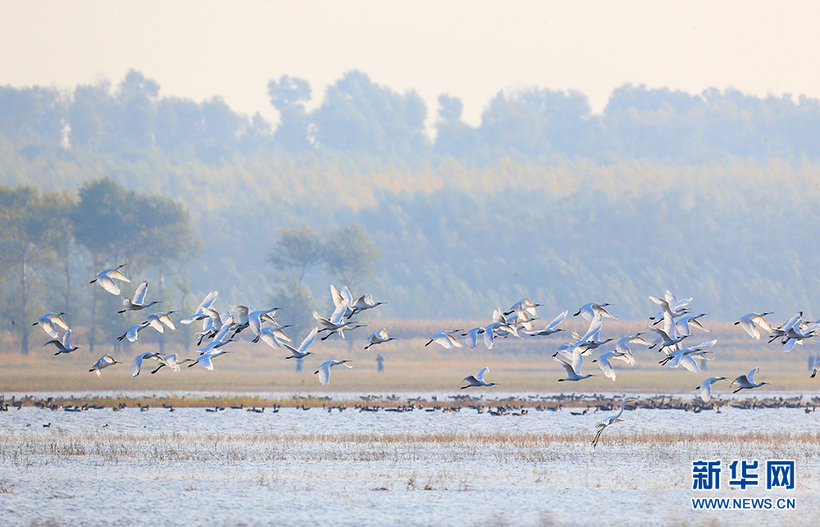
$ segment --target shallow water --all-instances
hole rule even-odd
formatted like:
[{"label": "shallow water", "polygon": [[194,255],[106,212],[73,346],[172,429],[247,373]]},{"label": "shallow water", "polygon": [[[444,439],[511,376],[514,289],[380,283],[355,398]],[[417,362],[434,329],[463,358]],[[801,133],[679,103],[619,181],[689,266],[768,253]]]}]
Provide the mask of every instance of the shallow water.
[{"label": "shallow water", "polygon": [[[0,413],[0,525],[316,525],[658,525],[745,524],[812,525],[820,513],[820,449],[815,435],[820,429],[820,413],[794,409],[721,410],[693,413],[676,410],[636,410],[623,413],[628,420],[606,430],[596,451],[588,448],[597,422],[617,412],[572,415],[568,409],[558,412],[530,410],[526,416],[496,416],[467,409],[451,413],[418,410],[405,413],[282,409],[277,413],[228,409],[214,414],[202,408],[104,410],[68,412],[26,408]],[[764,485],[742,491],[728,485],[728,463],[735,459],[795,459],[797,475],[797,489],[767,491]],[[795,498],[796,511],[693,511],[690,498],[785,497]],[[722,459],[726,478],[720,491],[692,491],[692,460]],[[640,437],[661,432],[683,434],[686,438],[645,443]],[[698,444],[689,433],[710,433],[723,439]],[[752,431],[789,434],[757,441],[745,434]]]}]

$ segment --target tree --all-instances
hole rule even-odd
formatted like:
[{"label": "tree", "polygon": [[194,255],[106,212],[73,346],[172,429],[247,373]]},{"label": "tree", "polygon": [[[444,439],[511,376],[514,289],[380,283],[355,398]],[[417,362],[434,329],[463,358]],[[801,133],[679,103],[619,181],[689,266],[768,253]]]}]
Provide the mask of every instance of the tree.
[{"label": "tree", "polygon": [[362,281],[372,275],[375,270],[375,263],[380,257],[379,249],[362,226],[353,222],[349,222],[332,231],[323,245],[323,259],[328,273],[352,290]]},{"label": "tree", "polygon": [[463,102],[458,98],[444,94],[438,96],[439,110],[435,148],[436,152],[443,155],[448,154],[458,158],[468,157],[474,152],[477,146],[477,140],[476,130],[465,123],[461,119],[463,108]]},{"label": "tree", "polygon": [[114,103],[109,94],[110,88],[109,83],[102,83],[94,86],[82,85],[75,88],[72,102],[69,109],[70,139],[72,145],[101,147],[106,138],[107,124],[112,118],[114,111]]},{"label": "tree", "polygon": [[406,158],[425,153],[428,147],[428,142],[424,132],[426,109],[423,99],[414,91],[406,92],[403,96],[372,82],[368,76],[358,71],[351,71],[327,90],[324,102],[315,114],[316,136],[319,148],[351,152],[364,152],[383,157],[396,156]]},{"label": "tree", "polygon": [[271,300],[271,304],[284,309],[284,315],[289,323],[296,324],[298,337],[294,338],[297,342],[306,335],[309,330],[316,324],[312,314],[317,309],[316,301],[309,288],[293,275],[281,275],[274,278],[275,284]]},{"label": "tree", "polygon": [[147,78],[141,73],[133,69],[128,72],[118,88],[116,98],[119,108],[120,117],[117,129],[118,135],[128,144],[140,147],[144,147],[154,143],[154,123],[157,112],[157,104],[160,86],[154,80]]},{"label": "tree", "polygon": [[[136,272],[151,268],[156,269],[159,279],[156,291],[159,296],[164,296],[165,277],[169,270],[169,265],[174,262],[182,264],[188,261],[201,250],[201,243],[193,234],[190,227],[190,215],[185,206],[166,196],[142,194],[127,189],[107,178],[87,182],[79,191],[79,201],[72,217],[76,240],[90,252],[94,274],[103,269],[104,265],[129,264],[126,272]],[[89,347],[93,349],[99,320],[106,327],[105,320],[97,315],[98,300],[110,307],[111,295],[103,294],[95,287],[91,311],[91,332],[89,338]]]},{"label": "tree", "polygon": [[311,89],[308,81],[298,78],[285,75],[281,77],[278,81],[270,81],[268,84],[268,94],[271,100],[271,104],[279,110],[285,107],[299,104],[303,101],[311,100]]},{"label": "tree", "polygon": [[45,207],[38,188],[31,186],[19,186],[13,189],[5,186],[0,186],[0,244],[3,248],[0,252],[4,267],[16,267],[19,281],[19,294],[14,296],[10,306],[13,311],[12,319],[23,320],[18,329],[21,335],[21,353],[25,355],[29,354],[29,334],[30,330],[29,295],[31,287],[30,278],[32,265],[41,264],[52,247],[47,243],[50,223],[49,211]]},{"label": "tree", "polygon": [[321,263],[324,253],[319,237],[307,224],[302,223],[298,226],[290,229],[280,229],[280,235],[273,249],[269,254],[267,259],[275,268],[283,271],[288,270],[294,270],[298,282],[302,283],[306,273],[309,269]]},{"label": "tree", "polygon": [[53,249],[52,253],[54,262],[53,267],[55,271],[59,269],[62,275],[62,280],[53,280],[52,289],[59,295],[62,305],[61,310],[67,313],[72,312],[72,263],[75,259],[76,251],[73,233],[72,216],[77,203],[76,198],[65,191],[46,193],[43,197],[44,208],[49,212],[51,227],[48,233],[48,242]]}]

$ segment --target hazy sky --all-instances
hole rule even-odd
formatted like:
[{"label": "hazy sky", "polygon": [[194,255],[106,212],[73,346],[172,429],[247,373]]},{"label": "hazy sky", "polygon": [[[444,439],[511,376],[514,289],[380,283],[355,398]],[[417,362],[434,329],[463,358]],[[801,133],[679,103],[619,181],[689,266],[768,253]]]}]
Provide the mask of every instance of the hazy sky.
[{"label": "hazy sky", "polygon": [[820,98],[820,3],[813,0],[794,1],[571,1],[370,1],[248,0],[236,2],[206,0],[176,1],[79,1],[3,0],[0,21],[0,85],[24,86],[43,85],[69,88],[106,79],[117,85],[131,67],[160,83],[162,96],[180,96],[200,101],[220,94],[235,111],[275,116],[266,94],[267,82],[285,74],[309,80],[316,106],[327,87],[353,68],[367,73],[373,81],[399,92],[414,89],[427,101],[429,119],[435,118],[437,96],[445,92],[464,101],[464,119],[476,125],[487,102],[500,90],[530,87],[581,91],[589,97],[593,111],[600,113],[613,89],[627,83],[699,92],[708,87],[732,87],[756,96],[791,94]]}]

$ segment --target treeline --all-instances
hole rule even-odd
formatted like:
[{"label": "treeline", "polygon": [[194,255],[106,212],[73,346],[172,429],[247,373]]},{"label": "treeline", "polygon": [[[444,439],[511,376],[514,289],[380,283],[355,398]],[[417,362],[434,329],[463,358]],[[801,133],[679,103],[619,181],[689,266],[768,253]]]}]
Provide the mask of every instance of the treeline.
[{"label": "treeline", "polygon": [[[183,204],[162,195],[138,193],[108,179],[96,179],[83,185],[75,195],[65,191],[42,192],[34,185],[0,186],[0,266],[3,275],[0,284],[0,313],[20,342],[22,354],[28,353],[32,322],[44,313],[61,311],[70,314],[72,325],[85,325],[84,335],[92,351],[97,340],[124,330],[130,318],[115,313],[121,307],[119,299],[88,286],[88,277],[92,277],[107,266],[128,263],[127,275],[141,279],[151,277],[151,294],[164,300],[166,305],[183,305],[191,287],[185,272],[186,265],[201,252],[201,243],[191,231],[189,212]],[[133,287],[123,295],[133,293]]]},{"label": "treeline", "polygon": [[544,165],[557,158],[586,159],[605,164],[624,158],[690,164],[737,157],[758,159],[818,159],[820,151],[820,101],[802,96],[756,98],[732,89],[710,89],[698,94],[628,85],[615,89],[602,115],[592,114],[585,94],[534,88],[499,93],[488,102],[478,128],[463,122],[461,99],[444,93],[438,99],[434,140],[424,130],[429,110],[415,90],[400,94],[371,81],[365,73],[351,70],[329,88],[315,110],[306,109],[313,95],[308,81],[287,76],[271,81],[267,87],[271,102],[281,117],[275,126],[260,116],[235,113],[219,96],[200,102],[174,97],[161,97],[159,83],[132,69],[116,87],[106,83],[78,86],[69,91],[44,87],[0,87],[0,132],[16,151],[32,160],[45,150],[112,152],[130,159],[144,157],[146,149],[155,148],[171,159],[186,160],[196,159],[211,164],[230,162],[239,154],[297,155],[312,154],[351,156],[358,169],[370,169],[373,160],[417,168],[451,157],[468,166],[491,166],[506,157]]},{"label": "treeline", "polygon": [[[42,200],[53,194],[77,201],[86,186],[104,178],[136,195],[167,197],[188,212],[192,240],[201,240],[201,252],[189,259],[170,259],[181,288],[193,302],[216,288],[225,307],[237,303],[292,305],[294,317],[309,322],[307,309],[296,315],[296,307],[327,308],[330,282],[390,303],[380,307],[379,316],[424,319],[479,319],[528,295],[554,314],[593,301],[617,303],[616,314],[625,319],[644,319],[655,308],[647,298],[670,288],[680,296],[695,296],[694,306],[721,320],[733,320],[750,311],[776,311],[784,320],[799,309],[810,319],[820,314],[820,254],[814,232],[820,221],[820,166],[814,154],[820,121],[816,100],[780,98],[756,99],[731,91],[693,95],[628,86],[615,92],[603,116],[591,116],[583,94],[540,91],[500,94],[488,105],[480,128],[461,123],[459,100],[442,97],[436,139],[431,142],[422,129],[426,110],[415,93],[397,94],[352,71],[332,87],[319,107],[308,112],[309,86],[299,79],[283,78],[269,84],[271,98],[283,117],[275,130],[260,118],[239,116],[217,99],[199,103],[160,96],[156,83],[132,71],[119,86],[78,87],[70,95],[42,88],[3,89],[0,119],[0,185],[37,184]],[[275,267],[271,252],[295,232],[314,233],[324,248],[348,225],[360,226],[380,256],[369,274],[351,278],[328,265],[323,254],[314,253],[309,267]],[[47,299],[50,306],[63,306],[57,292],[68,291],[81,300],[88,288],[65,288],[58,256],[34,265],[28,315],[41,310],[30,299]],[[19,264],[3,265],[4,320],[21,320]],[[73,276],[91,277],[99,270],[89,249],[77,238]],[[90,125],[72,121],[72,108],[84,96]],[[145,262],[148,278],[157,280],[159,269]],[[98,257],[114,266],[119,255],[109,252]]]}]

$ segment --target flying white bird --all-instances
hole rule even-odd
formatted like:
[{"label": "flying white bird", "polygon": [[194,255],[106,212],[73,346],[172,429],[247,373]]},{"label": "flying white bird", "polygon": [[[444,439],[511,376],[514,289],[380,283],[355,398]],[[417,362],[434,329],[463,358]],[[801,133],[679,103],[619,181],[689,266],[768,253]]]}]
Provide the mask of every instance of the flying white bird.
[{"label": "flying white bird", "polygon": [[252,342],[257,342],[261,340],[274,349],[280,349],[280,341],[290,342],[293,340],[284,333],[284,327],[290,327],[290,325],[286,325],[284,326],[268,326],[260,328],[260,334],[253,339]]},{"label": "flying white bird", "polygon": [[252,332],[256,337],[260,336],[263,322],[265,320],[276,322],[271,313],[276,313],[274,312],[281,308],[271,308],[273,309],[259,310],[251,310],[247,315],[247,323]]},{"label": "flying white bird", "polygon": [[559,351],[553,355],[553,359],[566,369],[567,377],[563,379],[558,379],[559,382],[568,381],[577,381],[588,378],[595,375],[590,374],[582,375],[580,373],[581,367],[583,363],[583,357],[579,349],[575,349],[569,354],[563,351]]},{"label": "flying white bird", "polygon": [[465,333],[462,333],[461,336],[466,337],[465,341],[470,348],[476,348],[477,344],[478,335],[482,334],[485,330],[484,327],[477,327],[472,329]]},{"label": "flying white bird", "polygon": [[284,358],[289,359],[301,359],[312,353],[306,350],[314,341],[318,333],[318,328],[314,327],[301,343],[297,349],[286,343],[282,344],[291,351],[291,355]]},{"label": "flying white bird", "polygon": [[711,389],[711,385],[721,380],[728,380],[724,377],[711,377],[702,382],[695,390],[698,390],[701,398],[704,402],[709,402],[712,400]]},{"label": "flying white bird", "polygon": [[343,365],[348,368],[353,368],[352,365],[347,364],[351,360],[330,360],[321,364],[314,374],[318,375],[318,378],[322,385],[328,385],[329,383],[330,368],[339,365]]},{"label": "flying white bird", "polygon": [[199,356],[198,358],[191,361],[193,363],[188,366],[189,368],[199,364],[209,371],[213,371],[214,367],[212,361],[215,358],[223,354],[231,353],[231,352],[224,350],[220,347],[221,348],[213,348]]},{"label": "flying white bird", "polygon": [[166,326],[172,330],[176,330],[176,326],[170,317],[175,311],[168,311],[166,312],[157,312],[152,314],[147,317],[146,322],[148,322],[151,327],[160,333],[164,333]]},{"label": "flying white bird", "polygon": [[648,329],[657,333],[659,336],[650,347],[650,350],[659,344],[661,344],[659,351],[663,351],[668,355],[677,350],[679,343],[690,336],[686,335],[673,337],[666,331],[649,326]]},{"label": "flying white bird", "polygon": [[462,383],[467,382],[467,384],[463,386],[460,386],[461,389],[465,389],[471,387],[490,386],[497,385],[500,383],[488,382],[484,381],[484,376],[490,369],[486,367],[482,369],[476,374],[467,376],[463,379]]},{"label": "flying white bird", "polygon": [[531,331],[524,331],[525,334],[532,336],[548,336],[563,330],[557,327],[566,317],[569,311],[564,311],[554,318],[544,329]]},{"label": "flying white bird", "polygon": [[593,303],[595,302],[586,304],[579,309],[573,316],[576,316],[580,315],[587,320],[591,321],[595,318],[605,318],[618,319],[609,313],[605,308],[607,306],[613,305],[609,303]]},{"label": "flying white bird", "polygon": [[363,349],[367,349],[372,346],[390,341],[396,339],[393,337],[389,337],[386,328],[383,328],[378,331],[374,333],[369,337],[368,341],[369,343]]},{"label": "flying white bird", "polygon": [[164,363],[166,366],[168,365],[164,358],[160,354],[156,352],[146,352],[140,354],[135,357],[132,363],[131,374],[134,377],[138,376],[141,370],[144,359],[152,358],[156,360],[160,363]]},{"label": "flying white bird", "polygon": [[175,372],[180,372],[180,365],[189,362],[196,362],[196,359],[187,358],[180,360],[178,360],[177,354],[171,354],[164,357],[164,362],[160,362],[160,364],[155,369],[151,371],[151,374],[155,374],[161,369],[166,366],[170,368]]},{"label": "flying white bird", "polygon": [[347,317],[347,319],[363,311],[374,308],[388,302],[374,302],[371,293],[366,295],[362,295],[355,300],[352,304],[352,312]]},{"label": "flying white bird", "polygon": [[70,340],[72,330],[68,329],[64,334],[61,340],[57,339],[53,339],[48,341],[42,346],[43,348],[50,344],[55,346],[58,351],[54,354],[57,355],[64,353],[70,353],[80,348],[71,345]]},{"label": "flying white bird", "polygon": [[120,341],[127,338],[129,342],[136,342],[138,339],[138,334],[141,330],[146,328],[150,326],[149,322],[146,321],[131,327],[123,334],[117,337],[117,340]]},{"label": "flying white bird", "polygon": [[764,317],[767,315],[773,314],[773,312],[766,312],[762,313],[750,313],[742,317],[733,324],[739,325],[752,337],[758,340],[760,339],[760,333],[758,329],[758,326],[767,332],[772,334],[772,329]]},{"label": "flying white bird", "polygon": [[446,349],[457,348],[463,348],[462,344],[457,340],[453,334],[464,329],[457,329],[450,331],[442,331],[434,335],[424,346],[427,346],[434,342],[438,343]]},{"label": "flying white bird", "polygon": [[115,280],[130,282],[130,280],[119,270],[127,264],[120,264],[117,268],[107,269],[101,272],[92,280],[88,283],[97,283],[105,289],[105,290],[113,295],[120,295],[121,292],[119,287]]},{"label": "flying white bird", "polygon": [[341,313],[340,317],[347,318],[352,315],[354,309],[353,306],[353,300],[352,295],[347,286],[344,286],[341,291],[337,290],[334,285],[330,285],[331,295],[334,305],[334,313],[339,312]]},{"label": "flying white bird", "polygon": [[694,373],[699,372],[700,369],[693,357],[698,356],[709,361],[712,359],[706,355],[712,351],[708,350],[717,343],[717,339],[711,341],[702,343],[692,347],[680,349],[672,352],[658,363],[665,366],[668,362],[670,368],[676,368],[681,365],[686,369]]},{"label": "flying white bird", "polygon": [[597,362],[599,367],[603,373],[605,377],[610,378],[614,382],[616,379],[616,374],[609,359],[612,358],[619,358],[623,355],[616,351],[609,351],[604,353],[597,358],[591,362]]},{"label": "flying white bird", "polygon": [[610,417],[599,423],[596,426],[597,431],[591,444],[593,449],[596,447],[603,432],[607,427],[615,423],[626,420],[619,417],[624,413],[625,405],[629,402],[634,402],[636,399],[625,399],[622,403],[619,413],[617,415]]},{"label": "flying white bird", "polygon": [[652,343],[643,338],[641,331],[633,335],[629,335],[622,338],[615,344],[615,350],[621,354],[620,359],[632,366],[636,364],[636,361],[629,345],[632,344],[638,344],[651,347]]},{"label": "flying white bird", "polygon": [[689,314],[679,317],[676,323],[676,330],[678,335],[690,335],[692,326],[706,332],[710,332],[710,330],[704,327],[698,319],[708,314],[702,312],[701,314],[695,315]]},{"label": "flying white bird", "polygon": [[748,374],[739,376],[730,383],[730,387],[737,383],[739,387],[732,393],[736,393],[744,389],[752,389],[757,388],[765,384],[770,384],[765,382],[755,383],[754,380],[754,374],[759,372],[759,366],[748,373]]},{"label": "flying white bird", "polygon": [[664,299],[659,299],[655,297],[648,297],[661,306],[661,312],[657,315],[649,318],[652,320],[659,320],[668,317],[672,319],[679,317],[685,314],[689,311],[686,307],[694,298],[690,298],[679,300],[671,291],[667,289],[664,295]]},{"label": "flying white bird", "polygon": [[516,303],[507,311],[503,313],[505,316],[513,313],[514,312],[527,312],[531,316],[536,317],[536,308],[544,305],[532,302],[530,298],[527,297]]},{"label": "flying white bird", "polygon": [[218,291],[212,291],[204,298],[195,311],[194,315],[185,319],[178,321],[182,324],[189,324],[197,320],[201,320],[209,317],[203,310],[205,308],[211,308],[216,299],[218,295]]},{"label": "flying white bird", "polygon": [[58,338],[58,332],[55,326],[58,326],[66,330],[70,329],[62,317],[62,315],[67,313],[61,312],[59,313],[48,313],[38,318],[36,322],[31,325],[33,326],[40,325],[45,332],[51,337],[55,339]]},{"label": "flying white bird", "polygon": [[810,376],[810,378],[814,378],[815,377],[818,370],[820,370],[820,357],[819,356],[812,366],[812,372]]},{"label": "flying white bird", "polygon": [[322,337],[321,340],[325,340],[334,334],[339,334],[340,338],[345,338],[344,331],[351,330],[361,327],[365,327],[366,325],[354,322],[344,319],[343,310],[336,309],[330,319],[323,317],[314,311],[313,316],[323,327],[317,331],[319,332],[328,331],[328,334]]},{"label": "flying white bird", "polygon": [[112,355],[107,354],[97,360],[89,371],[90,372],[94,372],[99,377],[101,377],[101,373],[100,370],[112,365],[121,363],[114,359]]},{"label": "flying white bird", "polygon": [[148,283],[147,281],[142,281],[137,287],[131,299],[126,298],[122,300],[123,309],[118,311],[118,313],[124,313],[128,311],[134,311],[141,310],[156,304],[161,303],[160,301],[151,301],[150,303],[146,303],[145,298],[147,293]]}]

